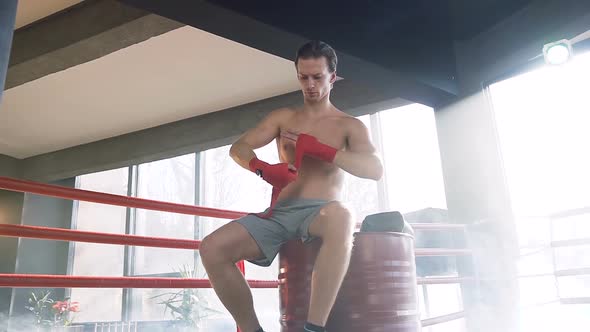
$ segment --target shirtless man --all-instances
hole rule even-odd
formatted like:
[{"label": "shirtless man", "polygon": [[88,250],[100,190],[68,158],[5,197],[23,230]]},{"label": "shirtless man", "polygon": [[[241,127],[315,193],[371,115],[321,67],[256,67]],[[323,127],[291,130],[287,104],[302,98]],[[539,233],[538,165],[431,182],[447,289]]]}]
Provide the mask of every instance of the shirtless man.
[{"label": "shirtless man", "polygon": [[[325,325],[348,267],[355,223],[346,207],[338,201],[342,187],[344,171],[359,177],[376,180],[382,177],[382,165],[370,140],[367,129],[361,121],[338,110],[330,101],[330,92],[336,79],[337,58],[333,49],[323,42],[313,41],[302,46],[297,53],[295,64],[304,100],[303,107],[278,109],[266,116],[256,127],[245,132],[231,147],[230,155],[241,167],[256,173],[273,186],[273,196],[270,208],[262,214],[251,214],[221,227],[203,240],[199,249],[204,266],[216,293],[243,332],[263,332],[255,313],[250,289],[235,263],[244,259],[262,266],[270,265],[284,242],[294,238],[301,238],[305,243],[319,237],[323,241],[313,269],[308,319],[303,331],[325,331]],[[270,143],[276,138],[281,163],[272,165],[258,159],[253,151]]]}]

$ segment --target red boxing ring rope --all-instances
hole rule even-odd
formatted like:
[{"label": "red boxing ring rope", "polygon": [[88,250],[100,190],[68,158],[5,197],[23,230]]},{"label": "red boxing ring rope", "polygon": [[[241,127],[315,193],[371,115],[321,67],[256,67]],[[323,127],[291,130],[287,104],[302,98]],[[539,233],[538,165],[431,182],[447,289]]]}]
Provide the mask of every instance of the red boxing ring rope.
[{"label": "red boxing ring rope", "polygon": [[[210,280],[206,279],[176,278],[146,277],[123,277],[101,276],[72,276],[52,275],[18,274],[0,274],[0,287],[23,288],[130,288],[211,288]],[[274,288],[278,287],[278,281],[248,280],[248,284],[253,288]]]},{"label": "red boxing ring rope", "polygon": [[19,180],[6,177],[0,177],[0,189],[4,189],[19,192],[29,193],[66,199],[98,203],[112,205],[145,209],[184,214],[227,219],[236,219],[242,217],[248,213],[195,206],[191,205],[172,203],[145,199],[119,195],[109,194],[60,186],[46,184],[23,180]]},{"label": "red boxing ring rope", "polygon": [[[171,278],[132,277],[72,276],[37,274],[0,274],[0,288],[10,287],[23,288],[212,288],[208,279]],[[474,281],[474,278],[458,277],[446,277],[444,278],[418,278],[418,285],[443,284],[454,284],[464,282]],[[280,281],[276,280],[248,280],[248,284],[253,288],[278,288]]]},{"label": "red boxing ring rope", "polygon": [[195,240],[152,237],[131,235],[113,234],[73,230],[34,226],[0,224],[0,235],[5,236],[55,240],[110,244],[155,247],[163,248],[184,249],[198,250],[201,241]]},{"label": "red boxing ring rope", "polygon": [[[195,240],[154,237],[103,233],[55,228],[32,226],[0,224],[0,236],[18,237],[67,241],[96,243],[153,247],[198,250],[201,241]],[[471,254],[471,250],[466,249],[426,248],[419,248],[415,250],[415,256],[438,256],[467,255]]]},{"label": "red boxing ring rope", "polygon": [[[127,207],[139,208],[160,211],[226,219],[236,219],[245,216],[247,212],[232,211],[212,208],[208,208],[191,205],[172,203],[138,198],[120,195],[109,194],[40,183],[30,181],[14,179],[0,176],[0,189],[26,193],[30,193],[59,198]],[[411,226],[416,229],[429,229],[433,230],[450,229],[461,229],[466,227],[462,224],[445,224],[437,223],[431,224],[419,223],[415,223]],[[360,222],[356,227],[360,227]]]},{"label": "red boxing ring rope", "polygon": [[[208,279],[178,278],[150,277],[123,277],[101,276],[73,276],[53,275],[31,274],[0,274],[0,288],[4,288],[8,287],[13,288],[158,288],[162,289],[171,288],[212,288]],[[432,278],[417,278],[417,285],[428,284],[451,284],[467,282],[473,282],[475,279],[471,277],[448,277]],[[280,285],[280,280],[247,280],[251,288],[276,288]]]}]

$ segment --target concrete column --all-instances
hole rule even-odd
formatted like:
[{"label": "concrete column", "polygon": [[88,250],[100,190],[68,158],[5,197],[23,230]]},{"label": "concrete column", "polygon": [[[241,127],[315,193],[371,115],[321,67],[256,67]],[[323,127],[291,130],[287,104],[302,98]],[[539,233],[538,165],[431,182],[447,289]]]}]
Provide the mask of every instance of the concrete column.
[{"label": "concrete column", "polygon": [[1,102],[5,83],[8,64],[9,60],[15,22],[17,4],[17,0],[2,0],[0,3],[0,104]]},{"label": "concrete column", "polygon": [[[69,251],[69,242],[32,239],[19,239],[18,244],[16,266],[13,273],[24,274],[47,274],[66,275]],[[24,198],[22,213],[22,219],[18,224],[27,225],[71,229],[73,201],[29,194]],[[25,309],[30,293],[34,289],[22,288],[13,288],[10,304],[10,326],[18,331],[23,325],[23,319],[29,312]],[[51,183],[59,186],[75,187],[75,177]],[[52,297],[57,300],[63,299],[65,293],[64,289],[46,289],[52,291]]]},{"label": "concrete column", "polygon": [[[24,194],[4,190],[0,190],[0,224],[20,224],[22,215],[22,210],[24,198]],[[18,240],[14,238],[4,237],[0,237],[0,273],[14,273],[17,253]],[[20,160],[0,154],[0,176],[18,178],[20,175]],[[9,288],[0,288],[0,331],[6,331],[10,303],[12,290]]]},{"label": "concrete column", "polygon": [[477,284],[462,284],[463,299],[467,317],[468,331],[488,332],[497,331],[516,332],[518,323],[518,287],[515,262],[518,252],[516,234],[507,185],[505,179],[493,113],[484,91],[465,96],[460,101],[439,109],[435,112],[449,216],[453,222],[469,224],[468,241],[469,247],[474,250],[473,259],[474,268],[465,260],[458,262],[460,275],[475,275],[487,279]]},{"label": "concrete column", "polygon": [[[0,190],[0,224],[20,224],[22,213],[24,194]],[[16,259],[18,243],[18,238],[0,237],[0,273],[6,273],[10,274],[15,272]],[[9,312],[11,299],[12,289],[8,288],[0,288],[0,331],[6,331],[7,325],[7,319]]]}]

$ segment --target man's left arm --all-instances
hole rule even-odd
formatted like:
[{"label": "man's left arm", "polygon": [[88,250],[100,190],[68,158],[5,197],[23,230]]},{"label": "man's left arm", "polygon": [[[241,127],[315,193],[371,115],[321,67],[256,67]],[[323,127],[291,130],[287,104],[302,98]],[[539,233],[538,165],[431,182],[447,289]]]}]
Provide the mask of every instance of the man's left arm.
[{"label": "man's left arm", "polygon": [[349,173],[358,177],[376,180],[381,179],[383,172],[383,165],[376,153],[376,149],[371,142],[368,130],[364,124],[359,119],[353,119],[347,137],[347,146],[346,150],[341,150],[337,151],[333,162],[338,166]]}]

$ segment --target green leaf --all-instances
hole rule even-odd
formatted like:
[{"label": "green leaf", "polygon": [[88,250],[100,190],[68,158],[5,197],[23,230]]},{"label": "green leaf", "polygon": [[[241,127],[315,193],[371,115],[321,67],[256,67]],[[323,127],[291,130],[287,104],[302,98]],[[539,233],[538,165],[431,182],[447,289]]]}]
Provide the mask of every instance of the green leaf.
[{"label": "green leaf", "polygon": [[[42,301],[49,301],[46,299],[48,299],[51,293],[49,290],[43,297],[41,300]],[[54,301],[50,299],[49,302],[50,300],[52,304],[53,302]]]},{"label": "green leaf", "polygon": [[169,304],[167,304],[167,307],[171,310],[177,313],[181,313],[181,311],[177,308]]}]

